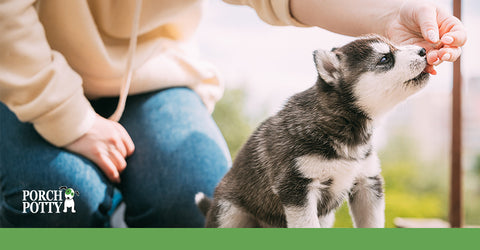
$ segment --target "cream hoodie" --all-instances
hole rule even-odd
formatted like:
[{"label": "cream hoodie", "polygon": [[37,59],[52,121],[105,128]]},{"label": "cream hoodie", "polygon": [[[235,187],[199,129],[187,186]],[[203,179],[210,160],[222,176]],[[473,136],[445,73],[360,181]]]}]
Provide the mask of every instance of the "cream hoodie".
[{"label": "cream hoodie", "polygon": [[[119,95],[124,79],[130,37],[134,21],[135,1],[131,0],[41,0],[36,3],[32,0],[0,0],[0,101],[6,104],[22,122],[31,122],[40,135],[55,146],[65,146],[80,137],[91,128],[95,114],[87,98],[93,98]],[[143,0],[139,23],[136,51],[133,58],[133,75],[129,94],[136,94],[173,86],[187,86],[198,93],[209,110],[213,110],[214,103],[221,97],[223,90],[219,77],[214,67],[198,58],[191,50],[192,36],[200,21],[204,4],[199,0]],[[224,0],[228,3],[251,6],[264,21],[273,25],[288,25],[303,26],[290,16],[289,0]]]}]

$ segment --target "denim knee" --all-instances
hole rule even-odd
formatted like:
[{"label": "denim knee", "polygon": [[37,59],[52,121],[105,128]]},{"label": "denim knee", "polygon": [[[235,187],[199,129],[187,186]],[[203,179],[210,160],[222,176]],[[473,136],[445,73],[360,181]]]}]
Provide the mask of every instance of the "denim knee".
[{"label": "denim knee", "polygon": [[122,180],[125,180],[122,190],[127,207],[126,214],[126,223],[132,227],[204,227],[204,218],[196,206],[194,199],[195,195],[200,191],[212,197],[215,188],[230,166],[229,155],[224,154],[215,141],[198,134],[194,134],[182,147],[182,151],[171,154],[158,152],[161,160],[151,164],[157,164],[149,171],[145,173],[150,176],[143,176],[139,174],[131,175],[127,170]]},{"label": "denim knee", "polygon": [[231,165],[231,161],[228,149],[221,133],[200,99],[196,93],[186,88],[176,88],[131,99],[132,104],[127,108],[122,121],[136,144],[136,151],[127,161],[127,167],[122,174],[122,191],[127,206],[126,215],[126,221],[129,226],[142,227],[202,227],[204,219],[194,203],[194,197],[197,192],[202,192],[212,196],[215,187]]}]

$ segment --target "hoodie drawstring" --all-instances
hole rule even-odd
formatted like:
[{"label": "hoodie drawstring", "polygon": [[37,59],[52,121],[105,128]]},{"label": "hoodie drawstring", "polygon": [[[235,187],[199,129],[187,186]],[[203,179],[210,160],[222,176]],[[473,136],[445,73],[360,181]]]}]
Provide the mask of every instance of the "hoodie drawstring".
[{"label": "hoodie drawstring", "polygon": [[136,0],[136,4],[131,34],[130,38],[125,71],[126,73],[123,78],[120,94],[117,106],[114,113],[109,117],[109,121],[110,120],[118,122],[120,119],[124,111],[127,98],[131,83],[133,71],[133,63],[137,42],[138,31],[142,4],[142,0]]}]

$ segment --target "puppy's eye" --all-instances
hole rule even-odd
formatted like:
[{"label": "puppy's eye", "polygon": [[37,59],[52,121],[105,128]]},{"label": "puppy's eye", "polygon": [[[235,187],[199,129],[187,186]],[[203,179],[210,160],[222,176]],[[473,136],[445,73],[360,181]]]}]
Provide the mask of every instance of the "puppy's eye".
[{"label": "puppy's eye", "polygon": [[378,65],[384,65],[390,63],[392,55],[391,57],[391,54],[386,54],[378,61]]}]

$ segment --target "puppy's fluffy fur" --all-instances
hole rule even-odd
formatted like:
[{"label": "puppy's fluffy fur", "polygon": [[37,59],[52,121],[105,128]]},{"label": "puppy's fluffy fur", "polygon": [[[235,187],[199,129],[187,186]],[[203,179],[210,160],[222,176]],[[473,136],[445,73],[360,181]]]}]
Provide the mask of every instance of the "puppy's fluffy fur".
[{"label": "puppy's fluffy fur", "polygon": [[239,153],[232,167],[216,188],[213,203],[200,193],[195,199],[207,216],[206,227],[331,227],[334,219],[334,212],[347,198],[355,227],[384,227],[384,204],[383,185],[379,161],[371,142],[375,120],[397,104],[422,88],[428,80],[428,74],[423,71],[426,66],[425,50],[416,46],[395,46],[381,36],[368,36],[356,40],[332,51],[314,51],[314,59],[318,72],[318,81],[314,86],[291,97],[283,109],[262,123],[248,140]]}]

